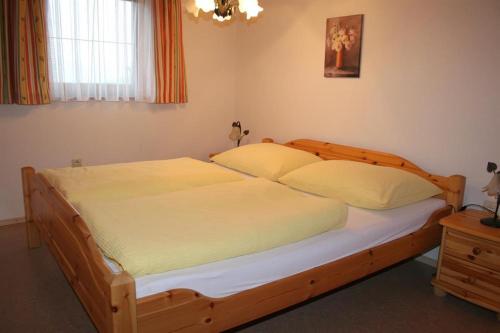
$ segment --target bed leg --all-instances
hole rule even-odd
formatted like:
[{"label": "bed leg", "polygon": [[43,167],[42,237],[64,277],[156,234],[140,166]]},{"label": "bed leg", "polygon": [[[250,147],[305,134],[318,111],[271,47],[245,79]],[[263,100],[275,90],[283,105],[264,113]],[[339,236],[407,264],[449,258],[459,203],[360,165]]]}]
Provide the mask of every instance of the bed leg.
[{"label": "bed leg", "polygon": [[443,297],[447,295],[447,293],[445,291],[438,287],[434,286],[433,289],[434,295],[438,297]]},{"label": "bed leg", "polygon": [[111,332],[116,333],[137,333],[136,295],[135,290],[135,281],[128,273],[124,272],[114,277],[111,283],[111,295],[112,317],[112,324],[113,326]]},{"label": "bed leg", "polygon": [[28,248],[36,248],[41,246],[41,240],[40,233],[38,229],[33,220],[33,216],[31,204],[31,178],[35,175],[35,170],[31,167],[23,167],[21,170],[22,176],[22,180],[24,203],[25,216],[26,230]]},{"label": "bed leg", "polygon": [[449,177],[447,197],[446,199],[448,204],[449,204],[453,207],[455,211],[459,211],[463,205],[464,195],[466,180],[464,176],[458,175],[454,175]]}]

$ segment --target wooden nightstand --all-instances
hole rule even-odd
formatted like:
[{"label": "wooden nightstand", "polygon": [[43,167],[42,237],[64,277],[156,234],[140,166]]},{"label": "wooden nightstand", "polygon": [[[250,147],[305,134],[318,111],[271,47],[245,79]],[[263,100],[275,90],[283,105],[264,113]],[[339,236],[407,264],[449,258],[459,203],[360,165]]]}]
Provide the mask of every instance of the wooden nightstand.
[{"label": "wooden nightstand", "polygon": [[500,319],[500,229],[490,228],[480,224],[480,218],[491,216],[487,213],[475,210],[468,210],[453,214],[441,220],[440,224],[444,226],[439,258],[437,275],[432,281],[436,295],[443,296],[448,293],[497,312],[497,319]]}]

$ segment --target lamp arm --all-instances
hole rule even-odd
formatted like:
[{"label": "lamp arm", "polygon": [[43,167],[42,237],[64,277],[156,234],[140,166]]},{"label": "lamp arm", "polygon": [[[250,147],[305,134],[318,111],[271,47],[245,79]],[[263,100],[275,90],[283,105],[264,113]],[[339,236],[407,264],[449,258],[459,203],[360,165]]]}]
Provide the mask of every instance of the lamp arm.
[{"label": "lamp arm", "polygon": [[242,134],[238,140],[238,148],[240,145],[241,141],[246,135],[247,134]]},{"label": "lamp arm", "polygon": [[244,134],[241,134],[237,142],[237,146],[239,147],[242,139],[247,135],[249,134],[245,132],[248,132],[246,131],[244,132],[242,133]]},{"label": "lamp arm", "polygon": [[237,143],[238,148],[240,145],[241,140],[246,136],[248,135],[250,131],[249,130],[245,130],[240,136]]}]

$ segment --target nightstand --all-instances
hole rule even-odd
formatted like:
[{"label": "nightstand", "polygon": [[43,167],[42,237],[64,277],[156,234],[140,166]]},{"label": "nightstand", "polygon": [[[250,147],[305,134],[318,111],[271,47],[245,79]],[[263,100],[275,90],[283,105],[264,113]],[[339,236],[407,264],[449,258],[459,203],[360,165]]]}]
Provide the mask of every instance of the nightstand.
[{"label": "nightstand", "polygon": [[491,215],[487,213],[475,210],[469,210],[453,214],[441,220],[440,224],[444,227],[439,257],[437,275],[432,281],[436,296],[443,296],[449,293],[456,296],[496,312],[500,321],[500,229],[491,228],[480,224],[480,219]]}]

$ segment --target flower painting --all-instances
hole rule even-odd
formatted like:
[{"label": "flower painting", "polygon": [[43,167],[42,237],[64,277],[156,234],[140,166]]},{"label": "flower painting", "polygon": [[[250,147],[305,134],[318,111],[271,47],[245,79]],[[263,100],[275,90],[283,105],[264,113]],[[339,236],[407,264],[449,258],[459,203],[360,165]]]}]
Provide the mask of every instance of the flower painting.
[{"label": "flower painting", "polygon": [[327,19],[325,61],[325,68],[324,77],[353,77],[358,78],[360,74],[361,44],[363,15],[355,15],[351,16],[337,17]]}]

